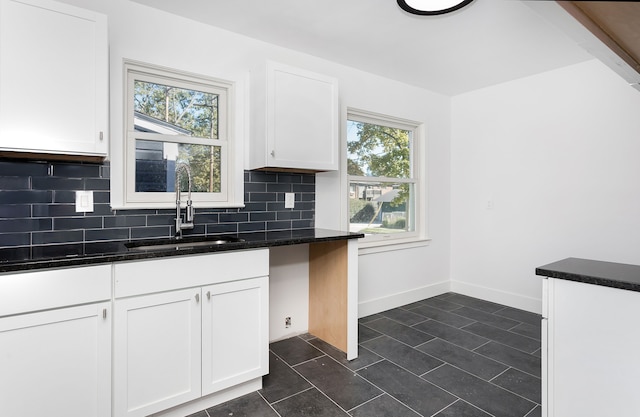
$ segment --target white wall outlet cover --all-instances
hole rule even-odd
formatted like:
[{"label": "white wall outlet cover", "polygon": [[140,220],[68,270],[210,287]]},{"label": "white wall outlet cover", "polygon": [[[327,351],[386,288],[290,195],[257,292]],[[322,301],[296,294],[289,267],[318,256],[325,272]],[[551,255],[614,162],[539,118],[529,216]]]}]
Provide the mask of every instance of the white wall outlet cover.
[{"label": "white wall outlet cover", "polygon": [[294,208],[295,202],[295,193],[285,193],[285,208]]},{"label": "white wall outlet cover", "polygon": [[75,203],[76,207],[76,212],[93,212],[94,208],[93,191],[76,191],[76,199]]}]

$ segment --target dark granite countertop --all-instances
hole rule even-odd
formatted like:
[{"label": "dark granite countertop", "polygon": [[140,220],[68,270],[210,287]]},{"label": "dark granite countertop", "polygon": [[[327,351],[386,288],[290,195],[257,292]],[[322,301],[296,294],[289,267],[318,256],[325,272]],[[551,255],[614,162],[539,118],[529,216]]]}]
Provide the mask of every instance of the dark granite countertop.
[{"label": "dark granite countertop", "polygon": [[[97,245],[86,245],[82,253],[77,253],[77,244],[66,251],[64,245],[58,245],[55,251],[43,251],[34,246],[31,251],[32,255],[29,259],[0,260],[0,273],[6,272],[23,271],[100,264],[124,261],[188,255],[215,252],[311,243],[327,242],[332,241],[362,238],[363,234],[353,233],[324,229],[299,229],[295,230],[258,232],[216,235],[220,237],[228,237],[235,241],[218,245],[214,244],[202,246],[184,246],[179,249],[172,247],[133,250],[128,248],[132,242],[128,241],[107,242]],[[185,237],[184,242],[197,242],[205,240],[211,240],[212,236]],[[138,240],[134,244],[149,243],[160,243],[157,239]]]},{"label": "dark granite countertop", "polygon": [[601,261],[576,258],[569,258],[536,268],[536,274],[538,275],[561,279],[633,291],[640,291],[640,265],[635,265]]}]

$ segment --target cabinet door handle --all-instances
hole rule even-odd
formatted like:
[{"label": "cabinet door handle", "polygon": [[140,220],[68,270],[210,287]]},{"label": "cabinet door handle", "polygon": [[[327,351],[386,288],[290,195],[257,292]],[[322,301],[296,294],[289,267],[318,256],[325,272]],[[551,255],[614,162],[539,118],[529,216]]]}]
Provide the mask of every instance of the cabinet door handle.
[{"label": "cabinet door handle", "polygon": [[102,313],[103,319],[105,319],[107,318],[107,310],[105,307],[103,310],[103,315]]},{"label": "cabinet door handle", "polygon": [[271,156],[275,158],[275,150],[272,150],[270,153]]},{"label": "cabinet door handle", "polygon": [[196,294],[195,297],[196,302],[199,303],[200,299],[200,294]]},{"label": "cabinet door handle", "polygon": [[99,140],[102,141],[103,141],[104,137],[104,135],[103,131],[100,131],[99,134]]},{"label": "cabinet door handle", "polygon": [[211,292],[209,291],[207,291],[207,299],[210,300],[211,298]]}]

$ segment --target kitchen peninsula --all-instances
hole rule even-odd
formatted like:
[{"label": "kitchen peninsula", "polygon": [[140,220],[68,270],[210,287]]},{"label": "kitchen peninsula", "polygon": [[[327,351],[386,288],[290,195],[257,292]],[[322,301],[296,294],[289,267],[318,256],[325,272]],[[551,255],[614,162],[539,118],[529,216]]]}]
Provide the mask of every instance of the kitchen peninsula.
[{"label": "kitchen peninsula", "polygon": [[309,244],[309,332],[344,351],[349,359],[357,357],[357,239],[363,235],[320,229],[303,229],[194,238],[158,245],[158,240],[114,243],[110,252],[5,261],[0,263],[0,364],[5,371],[0,376],[0,388],[11,400],[0,402],[0,415],[18,415],[30,398],[42,391],[28,388],[37,380],[47,387],[44,400],[73,404],[68,416],[110,416],[113,403],[113,416],[181,416],[260,388],[262,376],[268,372],[268,329],[269,247]]},{"label": "kitchen peninsula", "polygon": [[636,398],[636,387],[640,372],[640,359],[637,354],[640,349],[640,332],[636,322],[640,314],[640,266],[575,258],[568,258],[563,260],[536,268],[536,274],[544,277],[543,282],[542,336],[543,416],[552,417],[602,416],[606,415],[629,416],[640,415],[640,405]]}]

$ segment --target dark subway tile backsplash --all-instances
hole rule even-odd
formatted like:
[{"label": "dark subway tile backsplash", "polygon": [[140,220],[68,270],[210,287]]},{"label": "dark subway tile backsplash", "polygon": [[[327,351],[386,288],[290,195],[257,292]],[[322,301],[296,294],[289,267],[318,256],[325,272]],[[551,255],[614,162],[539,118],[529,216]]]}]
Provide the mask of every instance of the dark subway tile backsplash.
[{"label": "dark subway tile backsplash", "polygon": [[[133,239],[171,237],[175,231],[175,209],[123,210],[110,210],[110,167],[108,163],[101,164],[0,159],[0,260],[16,260],[43,257],[90,254],[114,251],[117,241]],[[282,173],[263,171],[245,171],[245,207],[230,209],[196,209],[194,230],[184,231],[184,235],[208,235],[228,233],[298,229],[313,227],[315,215],[315,174]],[[75,211],[75,190],[94,190],[94,212],[80,213]],[[295,192],[295,209],[284,208],[284,192]]]}]

